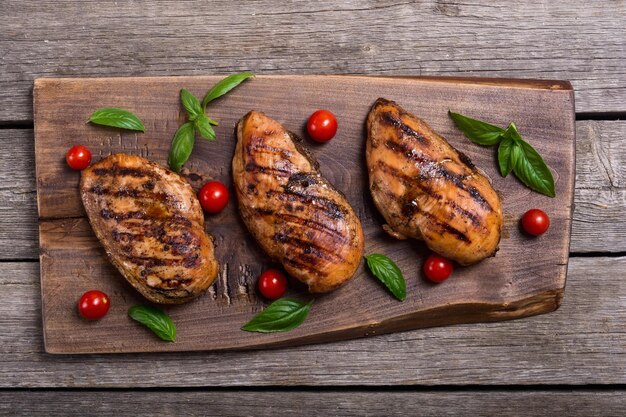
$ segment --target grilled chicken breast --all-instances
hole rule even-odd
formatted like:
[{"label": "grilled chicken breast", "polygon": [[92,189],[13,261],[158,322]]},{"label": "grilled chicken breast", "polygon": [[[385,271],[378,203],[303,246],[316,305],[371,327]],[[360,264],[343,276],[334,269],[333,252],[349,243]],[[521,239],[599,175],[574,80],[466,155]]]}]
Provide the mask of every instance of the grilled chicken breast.
[{"label": "grilled chicken breast", "polygon": [[137,156],[115,153],[82,171],[80,191],[84,206],[93,229],[112,262],[131,285],[150,301],[165,304],[177,304],[186,302],[204,293],[213,282],[218,272],[218,264],[215,258],[213,243],[204,230],[204,219],[202,209],[191,187],[182,177],[155,163]]},{"label": "grilled chicken breast", "polygon": [[298,146],[299,139],[275,121],[261,113],[252,111],[242,118],[237,124],[237,143],[232,165],[235,189],[242,218],[248,229],[271,258],[280,262],[291,276],[307,284],[311,293],[322,293],[331,291],[352,277],[358,266],[363,253],[364,240],[360,221],[345,197],[320,175],[317,164]]},{"label": "grilled chicken breast", "polygon": [[378,99],[368,115],[366,153],[370,188],[375,204],[387,222],[385,229],[394,237],[423,239],[431,250],[462,265],[473,264],[496,254],[500,239],[502,223],[501,201],[487,177],[478,170],[467,156],[453,148],[445,139],[436,133],[423,121],[408,113],[395,103],[384,99]]}]

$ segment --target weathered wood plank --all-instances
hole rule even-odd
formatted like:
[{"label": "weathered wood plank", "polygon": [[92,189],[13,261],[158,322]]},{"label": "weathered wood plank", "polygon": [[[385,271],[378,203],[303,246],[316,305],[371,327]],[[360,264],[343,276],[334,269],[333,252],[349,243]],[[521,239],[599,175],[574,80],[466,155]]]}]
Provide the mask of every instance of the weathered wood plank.
[{"label": "weathered wood plank", "polygon": [[436,328],[379,336],[351,341],[276,350],[238,352],[54,356],[43,353],[38,263],[0,263],[0,357],[0,387],[141,387],[283,385],[402,385],[529,384],[626,384],[626,282],[623,278],[626,258],[571,258],[565,295],[561,308],[554,313],[515,321]]},{"label": "weathered wood plank", "polygon": [[[575,252],[615,252],[626,251],[626,148],[621,145],[622,138],[626,137],[626,121],[583,121],[577,123],[577,172],[574,216],[570,251]],[[35,192],[33,130],[0,130],[0,142],[4,149],[10,149],[16,158],[0,158],[0,178],[4,178],[0,189],[0,259],[38,259],[38,237]]]},{"label": "weathered wood plank", "polygon": [[111,415],[156,416],[170,415],[235,417],[244,416],[270,417],[301,415],[305,412],[310,415],[355,416],[413,416],[417,415],[448,416],[458,414],[477,416],[527,416],[565,415],[574,417],[617,416],[626,415],[626,392],[617,390],[568,390],[564,391],[552,390],[522,391],[500,390],[488,391],[425,391],[377,392],[353,390],[333,392],[290,391],[286,392],[254,391],[170,391],[148,392],[116,391],[60,391],[0,392],[0,415],[23,416]]},{"label": "weathered wood plank", "polygon": [[0,260],[13,259],[36,259],[38,255],[38,239],[35,174],[34,151],[33,130],[16,130],[9,129],[0,131],[0,145],[4,151],[4,156],[0,160]]},{"label": "weathered wood plank", "polygon": [[575,204],[570,250],[574,252],[613,252],[626,251],[626,148],[623,143],[626,136],[626,121],[586,121],[577,123]]},{"label": "weathered wood plank", "polygon": [[32,120],[32,105],[29,93],[34,78],[42,76],[111,76],[220,74],[249,69],[260,74],[325,74],[348,73],[411,75],[447,75],[568,79],[574,83],[578,111],[624,111],[626,99],[626,49],[623,33],[626,5],[622,2],[590,2],[583,0],[560,2],[533,1],[513,3],[503,0],[484,3],[435,0],[412,1],[388,0],[363,0],[311,2],[307,1],[277,2],[265,0],[234,6],[232,1],[142,1],[138,2],[13,0],[3,2],[4,21],[0,31],[0,120]]}]

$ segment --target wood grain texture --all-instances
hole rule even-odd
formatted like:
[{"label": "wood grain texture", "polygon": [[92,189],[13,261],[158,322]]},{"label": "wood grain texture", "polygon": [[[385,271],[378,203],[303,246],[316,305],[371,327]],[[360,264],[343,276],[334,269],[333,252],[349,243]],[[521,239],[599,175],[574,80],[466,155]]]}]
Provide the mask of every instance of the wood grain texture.
[{"label": "wood grain texture", "polygon": [[575,203],[571,251],[578,252],[626,251],[626,147],[623,142],[626,135],[626,121],[588,121],[577,125],[577,155]]},{"label": "wood grain texture", "polygon": [[157,417],[168,415],[236,417],[243,416],[267,417],[300,415],[307,413],[323,416],[413,416],[417,415],[440,416],[450,416],[460,412],[464,415],[479,416],[519,416],[522,409],[524,416],[566,415],[575,417],[618,416],[626,414],[625,392],[617,390],[562,390],[514,391],[509,390],[479,391],[425,391],[377,392],[353,390],[337,392],[318,392],[296,391],[283,392],[267,391],[247,391],[243,392],[203,390],[197,391],[135,392],[129,391],[74,391],[64,392],[52,391],[0,393],[0,415],[15,416],[57,416],[78,415]]},{"label": "wood grain texture", "polygon": [[626,284],[622,273],[626,268],[626,258],[571,258],[569,265],[567,289],[561,308],[553,313],[515,321],[434,328],[403,332],[350,341],[275,350],[243,352],[205,352],[102,355],[51,355],[44,353],[41,323],[40,288],[37,263],[0,263],[0,325],[4,331],[0,333],[0,388],[64,387],[68,388],[119,387],[170,387],[340,385],[413,385],[604,384],[626,384]]},{"label": "wood grain texture", "polygon": [[[623,168],[626,164],[626,148],[620,145],[622,138],[626,137],[626,121],[578,121],[577,126],[577,140],[576,151],[577,171],[574,214],[570,250],[575,253],[596,252],[626,252],[626,173]],[[0,130],[0,143],[7,149],[12,149],[19,158],[0,158],[0,178],[6,179],[0,188],[2,195],[0,211],[0,260],[21,259],[38,259],[38,231],[35,192],[33,130],[8,130]],[[602,229],[602,237],[597,233]]]},{"label": "wood grain texture", "polygon": [[528,2],[491,1],[486,3],[445,0],[403,1],[399,0],[306,1],[277,2],[266,0],[236,4],[231,1],[125,1],[13,0],[3,2],[4,23],[0,29],[0,120],[32,120],[32,108],[29,95],[33,79],[42,76],[139,76],[221,74],[244,70],[262,74],[328,74],[351,73],[405,75],[446,75],[568,79],[575,85],[578,111],[623,111],[626,100],[626,46],[623,34],[626,5],[623,1],[604,2],[535,0]]},{"label": "wood grain texture", "polygon": [[[222,77],[113,78],[107,79],[37,79],[35,86],[35,142],[41,259],[44,330],[47,352],[70,353],[237,349],[315,343],[437,325],[509,319],[553,311],[559,306],[565,281],[572,209],[574,170],[574,125],[573,94],[566,82],[474,84],[472,80],[407,79],[336,76],[260,76],[244,84],[209,109],[210,116],[220,121],[217,142],[198,142],[186,168],[196,190],[209,177],[231,185],[229,169],[234,149],[233,129],[237,120],[251,109],[265,112],[304,138],[302,123],[315,108],[326,108],[341,116],[342,124],[337,138],[324,146],[307,146],[320,162],[322,174],[346,195],[362,222],[366,244],[365,253],[387,253],[406,274],[408,299],[399,304],[361,266],[352,280],[338,291],[318,297],[306,323],[291,332],[260,335],[239,330],[265,304],[255,291],[256,276],[271,263],[241,223],[234,203],[217,216],[207,216],[206,230],[215,237],[216,256],[221,265],[219,278],[207,295],[191,303],[166,309],[179,324],[177,342],[166,345],[127,318],[126,310],[141,300],[109,263],[84,216],[77,185],[79,173],[70,171],[61,155],[72,145],[79,142],[89,147],[97,158],[116,152],[134,153],[162,163],[167,159],[172,134],[183,121],[178,92],[183,85],[199,96]],[[421,259],[428,254],[422,243],[388,238],[368,193],[366,168],[363,163],[364,120],[373,102],[381,96],[396,100],[404,107],[420,116],[488,173],[503,196],[503,210],[507,218],[498,255],[471,267],[455,270],[455,279],[434,287],[419,275]],[[553,169],[556,179],[557,198],[551,199],[532,192],[520,183],[499,177],[493,152],[489,152],[463,138],[447,115],[448,108],[502,125],[513,119]],[[144,122],[148,133],[144,135],[78,123],[100,105],[133,109]],[[87,288],[99,288],[114,297],[112,311],[100,327],[87,325],[80,317],[64,313]],[[536,205],[551,213],[552,232],[541,239],[526,238],[519,230],[517,221],[523,212]],[[301,287],[292,286],[292,294],[304,299],[311,298]]]},{"label": "wood grain texture", "polygon": [[38,255],[38,239],[34,158],[34,144],[32,130],[0,130],[0,145],[5,153],[0,162],[0,260],[13,259],[36,259]]}]

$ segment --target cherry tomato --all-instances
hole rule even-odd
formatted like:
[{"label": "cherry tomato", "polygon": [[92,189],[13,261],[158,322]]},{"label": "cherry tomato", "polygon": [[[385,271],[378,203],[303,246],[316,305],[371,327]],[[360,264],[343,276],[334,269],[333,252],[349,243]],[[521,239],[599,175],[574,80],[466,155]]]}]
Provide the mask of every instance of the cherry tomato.
[{"label": "cherry tomato", "polygon": [[78,303],[79,314],[86,319],[91,320],[98,320],[105,316],[109,310],[110,306],[110,298],[104,293],[97,290],[91,290],[82,295]]},{"label": "cherry tomato", "polygon": [[282,297],[285,293],[287,289],[287,280],[285,276],[281,271],[274,269],[268,269],[260,275],[258,282],[258,288],[261,294],[266,298],[271,300],[275,300]]},{"label": "cherry tomato", "polygon": [[323,143],[328,141],[334,137],[337,131],[338,123],[333,113],[327,110],[316,110],[309,118],[307,124],[307,132],[314,141]]},{"label": "cherry tomato", "polygon": [[69,149],[66,155],[66,161],[69,167],[74,170],[82,170],[89,166],[91,159],[91,154],[90,150],[86,147],[81,145],[76,145]]},{"label": "cherry tomato", "polygon": [[453,272],[453,267],[452,262],[447,259],[437,255],[433,254],[428,257],[424,263],[423,268],[424,273],[427,279],[433,282],[438,283],[445,281]]},{"label": "cherry tomato", "polygon": [[521,219],[521,224],[524,231],[529,234],[533,236],[538,236],[546,232],[550,224],[550,220],[546,213],[541,210],[537,209],[531,209],[524,214]]},{"label": "cherry tomato", "polygon": [[199,200],[204,211],[214,214],[221,212],[227,205],[229,200],[229,192],[227,187],[222,182],[212,181],[205,184],[198,193]]}]

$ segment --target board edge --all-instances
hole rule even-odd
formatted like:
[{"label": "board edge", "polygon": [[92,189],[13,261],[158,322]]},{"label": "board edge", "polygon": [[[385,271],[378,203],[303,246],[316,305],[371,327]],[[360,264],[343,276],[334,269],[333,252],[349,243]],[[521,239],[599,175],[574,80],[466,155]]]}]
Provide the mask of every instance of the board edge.
[{"label": "board edge", "polygon": [[[564,288],[555,288],[510,302],[489,304],[479,303],[462,303],[434,308],[411,313],[378,322],[372,322],[353,327],[348,327],[321,334],[307,335],[297,338],[236,348],[229,347],[210,349],[203,348],[150,350],[151,347],[127,350],[98,350],[88,351],[64,349],[68,345],[54,346],[46,345],[46,353],[57,355],[129,354],[145,353],[154,354],[192,352],[247,352],[265,349],[278,349],[317,344],[325,344],[378,336],[386,334],[437,327],[481,323],[487,323],[513,320],[553,312],[560,306],[563,296]],[[463,317],[459,320],[447,320],[451,317]]]},{"label": "board edge", "polygon": [[[570,81],[566,80],[521,78],[474,77],[422,75],[402,75],[358,74],[255,74],[255,77],[266,78],[286,78],[339,77],[343,78],[384,79],[412,80],[425,82],[479,85],[536,89],[566,91],[573,91],[573,87]],[[158,76],[122,76],[100,77],[39,77],[34,80],[35,88],[43,88],[49,83],[88,81],[118,81],[122,80],[149,81],[186,78],[197,79],[221,76],[216,74],[208,74],[204,75],[180,75]]]}]

